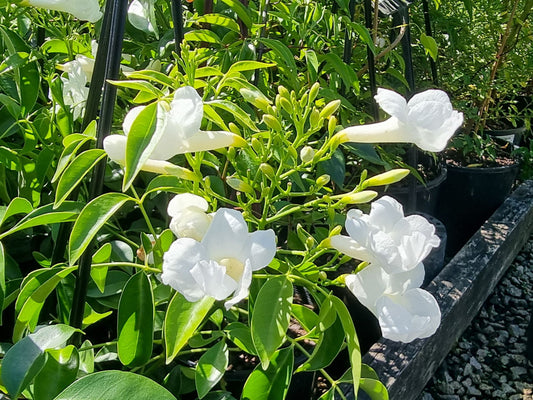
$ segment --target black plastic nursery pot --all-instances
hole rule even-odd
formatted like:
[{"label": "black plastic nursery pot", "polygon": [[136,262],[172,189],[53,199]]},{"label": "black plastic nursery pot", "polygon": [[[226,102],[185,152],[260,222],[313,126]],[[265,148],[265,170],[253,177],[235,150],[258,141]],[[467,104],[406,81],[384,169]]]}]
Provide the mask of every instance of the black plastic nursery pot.
[{"label": "black plastic nursery pot", "polygon": [[519,126],[511,128],[505,129],[485,129],[483,132],[490,136],[499,139],[504,140],[514,145],[519,145],[522,137],[526,129],[525,125],[522,121]]},{"label": "black plastic nursery pot", "polygon": [[519,163],[513,165],[486,168],[478,167],[464,167],[448,165],[448,176],[441,189],[436,211],[436,217],[444,223],[447,231],[447,241],[446,254],[452,257],[503,202],[510,192],[519,170]]}]

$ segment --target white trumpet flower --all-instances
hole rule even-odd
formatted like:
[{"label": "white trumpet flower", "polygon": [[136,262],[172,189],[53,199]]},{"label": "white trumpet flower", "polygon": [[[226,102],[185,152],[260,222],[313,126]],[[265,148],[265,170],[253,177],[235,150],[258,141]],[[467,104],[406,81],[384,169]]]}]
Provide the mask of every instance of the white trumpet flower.
[{"label": "white trumpet flower", "polygon": [[[239,136],[227,131],[201,131],[200,127],[203,116],[203,104],[202,100],[194,88],[188,86],[177,89],[169,109],[158,105],[156,130],[159,130],[160,134],[154,135],[160,138],[142,168],[144,170],[159,173],[170,173],[174,166],[170,163],[165,161],[179,154],[217,149],[229,146],[246,146],[246,141]],[[122,165],[125,163],[127,136],[144,106],[132,108],[126,116],[123,123],[124,135],[109,135],[104,140],[104,149],[112,160]]]},{"label": "white trumpet flower", "polygon": [[99,20],[102,16],[98,0],[24,0],[18,4],[25,6],[30,6],[44,8],[52,10],[67,12],[73,15],[78,19],[88,21],[93,23]]},{"label": "white trumpet flower", "polygon": [[195,302],[206,296],[212,297],[218,300],[223,300],[234,294],[224,305],[227,309],[248,296],[253,271],[259,270],[267,266],[275,256],[276,251],[275,236],[272,230],[261,230],[249,233],[246,223],[241,213],[231,209],[221,208],[216,212],[208,229],[200,242],[189,237],[178,238],[164,255],[161,279],[163,283],[169,285],[182,294],[189,302]]},{"label": "white trumpet flower", "polygon": [[351,142],[360,143],[413,143],[423,150],[434,152],[442,151],[451,137],[463,123],[463,114],[453,109],[447,94],[440,90],[427,90],[413,96],[408,102],[399,94],[390,90],[379,88],[375,98],[382,109],[392,116],[383,122],[349,127],[342,130],[335,135],[339,143]]},{"label": "white trumpet flower", "polygon": [[183,193],[177,195],[171,199],[168,205],[167,211],[170,217],[172,217],[170,224],[170,228],[175,235],[179,238],[188,237],[196,240],[201,241],[208,229],[212,221],[212,215],[206,213],[208,209],[208,202],[202,197],[188,193]]},{"label": "white trumpet flower", "polygon": [[154,0],[133,0],[129,6],[128,11],[128,19],[131,24],[136,28],[142,31],[149,33],[153,33],[158,38],[158,33],[155,16],[154,5]]}]

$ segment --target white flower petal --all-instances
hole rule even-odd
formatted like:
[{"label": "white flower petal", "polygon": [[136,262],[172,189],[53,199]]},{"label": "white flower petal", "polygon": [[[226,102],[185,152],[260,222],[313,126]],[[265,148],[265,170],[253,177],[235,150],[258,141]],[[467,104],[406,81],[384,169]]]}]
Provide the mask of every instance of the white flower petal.
[{"label": "white flower petal", "polygon": [[347,255],[355,259],[365,261],[372,262],[374,259],[373,255],[369,251],[369,250],[363,247],[357,242],[350,237],[342,235],[333,235],[329,240],[331,247],[342,253]]},{"label": "white flower petal", "polygon": [[66,12],[70,13],[79,19],[91,22],[96,22],[101,18],[102,14],[100,11],[98,0],[29,0],[25,0],[19,4],[28,5]]},{"label": "white flower petal", "polygon": [[105,137],[103,143],[103,147],[110,159],[119,164],[123,165],[125,162],[125,156],[127,140],[127,137],[122,135],[110,135]]},{"label": "white flower petal", "polygon": [[201,260],[191,269],[190,273],[198,286],[201,289],[205,296],[213,297],[217,300],[222,300],[226,298],[238,288],[237,283],[225,274],[226,268],[211,260]]},{"label": "white flower petal", "polygon": [[224,303],[226,309],[229,310],[231,307],[247,297],[249,293],[249,287],[251,283],[252,277],[252,269],[249,262],[248,260],[245,264],[242,277],[238,283],[238,286],[233,297]]},{"label": "white flower petal", "polygon": [[201,241],[208,251],[212,259],[219,260],[225,258],[234,258],[244,263],[248,251],[244,249],[248,238],[248,227],[241,213],[236,210],[221,208],[215,214],[208,230]]},{"label": "white flower petal", "polygon": [[171,221],[169,227],[178,238],[183,237],[187,237],[192,238],[198,241],[201,241],[207,232],[212,221],[212,216],[198,209],[195,210],[191,209],[187,209],[178,213]]},{"label": "white flower petal", "polygon": [[190,137],[179,140],[174,143],[174,150],[175,154],[181,154],[194,152],[214,150],[230,146],[238,147],[242,147],[246,145],[246,141],[241,137],[230,132],[222,131],[199,131]]},{"label": "white flower petal", "polygon": [[129,133],[133,124],[133,123],[140,113],[146,106],[137,106],[132,109],[127,113],[125,117],[122,125],[124,133],[127,136]]},{"label": "white flower petal", "polygon": [[384,271],[377,265],[372,265],[372,263],[356,274],[347,275],[345,278],[346,287],[352,292],[363,305],[375,314],[376,312],[376,301],[387,292],[387,282],[384,278]]},{"label": "white flower petal", "polygon": [[185,86],[178,89],[175,93],[171,105],[171,109],[169,115],[169,122],[168,129],[173,131],[173,133],[182,139],[188,138],[197,133],[200,129],[203,116],[203,103],[201,98],[195,89],[189,86]]},{"label": "white flower petal", "polygon": [[428,292],[422,289],[412,289],[402,295],[388,296],[383,296],[377,300],[376,304],[378,320],[384,337],[391,340],[408,343],[418,338],[425,338],[431,336],[437,329],[440,324],[441,315],[438,304],[433,296]]},{"label": "white flower petal", "polygon": [[276,253],[276,242],[274,230],[270,229],[266,230],[256,231],[249,234],[248,242],[246,245],[249,253],[247,258],[250,260],[251,271],[255,271],[261,269],[268,265],[273,259]]},{"label": "white flower petal", "polygon": [[381,108],[390,115],[395,117],[401,121],[407,121],[407,103],[404,97],[397,93],[391,90],[380,88],[378,88],[377,93],[374,98]]},{"label": "white flower petal", "polygon": [[174,196],[169,202],[167,208],[167,212],[169,216],[174,217],[184,210],[188,208],[192,207],[201,211],[206,212],[208,209],[208,203],[203,197],[189,193],[182,193]]},{"label": "white flower petal", "polygon": [[155,24],[155,17],[153,8],[154,6],[154,0],[133,0],[128,8],[128,19],[133,26],[138,29],[148,33],[153,33],[157,35],[157,28]]}]

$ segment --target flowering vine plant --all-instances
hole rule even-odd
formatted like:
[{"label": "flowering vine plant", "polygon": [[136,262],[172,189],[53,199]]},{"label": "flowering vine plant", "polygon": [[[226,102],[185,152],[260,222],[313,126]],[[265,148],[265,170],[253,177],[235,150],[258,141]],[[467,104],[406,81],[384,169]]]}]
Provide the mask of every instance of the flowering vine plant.
[{"label": "flowering vine plant", "polygon": [[[268,73],[275,63],[239,59],[227,68],[205,64],[205,53],[185,47],[177,62],[168,62],[163,73],[159,68],[124,70],[122,78],[111,82],[121,95],[112,130],[98,146],[97,131],[101,118],[78,130],[85,109],[86,85],[94,71],[87,75],[88,55],[60,65],[67,77],[51,79],[47,112],[55,122],[68,115],[70,131],[62,136],[57,158],[51,157],[50,192],[38,199],[16,196],[0,209],[1,299],[5,307],[15,306],[10,346],[2,358],[0,389],[13,398],[56,399],[79,398],[123,398],[278,399],[287,397],[291,382],[306,372],[318,373],[326,384],[320,399],[345,398],[343,384],[369,393],[375,398],[388,399],[387,390],[370,368],[362,364],[356,324],[345,304],[331,292],[333,287],[344,287],[377,317],[385,339],[407,342],[432,335],[440,324],[440,308],[431,294],[420,288],[424,274],[423,259],[440,243],[433,226],[419,215],[404,216],[401,204],[388,196],[378,198],[377,187],[393,184],[407,176],[407,170],[393,170],[370,177],[363,170],[355,187],[344,187],[336,172],[345,142],[412,142],[427,150],[439,151],[462,122],[462,115],[453,110],[446,94],[435,89],[415,95],[408,103],[398,94],[382,88],[376,99],[392,119],[369,126],[341,127],[336,116],[342,101],[327,99],[318,81],[290,90],[278,83],[274,92],[261,89],[247,79],[254,73]],[[35,252],[31,270],[24,275],[10,255],[12,244],[28,232],[43,233],[53,252]],[[152,3],[134,1],[129,16],[154,35]],[[102,192],[94,194],[85,186],[100,165],[106,169]],[[233,388],[231,376],[243,361],[251,371],[237,389]],[[339,375],[332,370],[342,357],[349,359]],[[46,1],[28,4],[46,7]],[[58,1],[48,8],[62,9]],[[72,8],[63,8],[81,19]],[[88,22],[97,17],[92,9]],[[84,276],[83,263],[90,265]]]}]

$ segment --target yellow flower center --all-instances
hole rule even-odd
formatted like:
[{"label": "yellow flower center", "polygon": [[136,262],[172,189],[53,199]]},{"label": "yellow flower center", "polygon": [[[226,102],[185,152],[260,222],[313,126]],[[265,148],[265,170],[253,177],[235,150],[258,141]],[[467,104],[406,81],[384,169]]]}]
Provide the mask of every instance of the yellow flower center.
[{"label": "yellow flower center", "polygon": [[236,281],[238,282],[242,276],[244,269],[244,264],[238,260],[234,258],[224,258],[217,262],[226,267],[226,274]]}]

